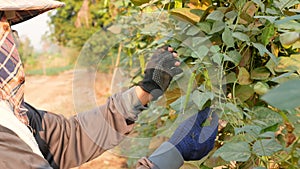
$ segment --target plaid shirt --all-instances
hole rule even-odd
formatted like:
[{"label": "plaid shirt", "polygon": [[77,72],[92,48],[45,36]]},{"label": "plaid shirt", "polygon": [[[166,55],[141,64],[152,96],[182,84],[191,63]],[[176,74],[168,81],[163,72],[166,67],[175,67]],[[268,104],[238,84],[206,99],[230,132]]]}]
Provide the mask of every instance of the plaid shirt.
[{"label": "plaid shirt", "polygon": [[13,109],[15,116],[22,122],[26,125],[30,124],[26,113],[27,109],[23,106],[24,100],[24,91],[25,75],[16,44],[14,40],[10,26],[24,21],[32,18],[36,16],[49,10],[64,6],[65,4],[57,1],[49,0],[20,0],[16,1],[8,0],[0,0],[0,99],[8,101],[11,105]]},{"label": "plaid shirt", "polygon": [[0,29],[0,98],[3,100],[7,100],[11,105],[17,118],[22,122],[28,126],[28,119],[26,114],[27,110],[22,105],[24,98],[24,87],[25,77],[24,72],[17,48],[11,31],[10,26],[3,12],[1,12]]}]

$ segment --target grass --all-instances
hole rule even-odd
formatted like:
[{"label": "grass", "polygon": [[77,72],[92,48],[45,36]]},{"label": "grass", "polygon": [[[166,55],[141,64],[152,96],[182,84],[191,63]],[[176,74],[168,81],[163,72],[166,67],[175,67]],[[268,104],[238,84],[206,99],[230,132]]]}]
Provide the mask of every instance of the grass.
[{"label": "grass", "polygon": [[73,65],[66,65],[68,66],[58,67],[54,67],[46,68],[45,73],[46,74],[44,74],[43,69],[28,70],[26,71],[26,75],[47,75],[50,76],[57,75],[62,72],[69,70],[73,68]]}]

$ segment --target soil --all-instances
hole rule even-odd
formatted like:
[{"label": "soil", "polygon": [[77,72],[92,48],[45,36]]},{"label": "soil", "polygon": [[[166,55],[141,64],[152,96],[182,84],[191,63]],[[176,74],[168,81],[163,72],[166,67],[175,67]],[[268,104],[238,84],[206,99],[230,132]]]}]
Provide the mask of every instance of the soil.
[{"label": "soil", "polygon": [[[36,108],[45,110],[64,115],[67,117],[77,114],[75,112],[73,94],[73,88],[74,84],[73,71],[68,71],[55,76],[27,76],[26,78],[25,101],[35,106]],[[83,78],[78,80],[75,85],[83,87],[88,80],[95,80],[95,84],[99,84],[100,85],[95,85],[94,89],[81,89],[81,91],[95,93],[96,99],[97,104],[101,104],[105,103],[106,99],[110,94],[110,84],[112,77],[112,75],[100,73],[97,73],[95,77],[91,79],[91,76],[82,76]],[[118,156],[109,152],[106,152],[99,157],[91,161],[76,168],[77,169],[121,169],[127,168],[126,159]]]}]

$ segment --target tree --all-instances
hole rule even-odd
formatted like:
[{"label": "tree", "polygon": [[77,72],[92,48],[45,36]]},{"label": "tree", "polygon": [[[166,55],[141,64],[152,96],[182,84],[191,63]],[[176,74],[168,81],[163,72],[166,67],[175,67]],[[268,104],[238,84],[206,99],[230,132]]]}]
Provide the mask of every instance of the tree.
[{"label": "tree", "polygon": [[28,37],[24,37],[20,42],[18,48],[19,54],[21,59],[23,63],[25,68],[31,68],[36,66],[36,61],[34,53],[34,49],[29,38]]},{"label": "tree", "polygon": [[81,49],[85,42],[96,32],[101,28],[105,28],[110,25],[115,18],[115,13],[117,13],[119,9],[116,8],[119,6],[110,5],[110,1],[92,0],[93,1],[87,0],[82,1],[80,0],[65,0],[62,2],[66,3],[65,7],[58,9],[50,15],[50,24],[52,27],[51,34],[52,38],[60,44],[66,46]]}]

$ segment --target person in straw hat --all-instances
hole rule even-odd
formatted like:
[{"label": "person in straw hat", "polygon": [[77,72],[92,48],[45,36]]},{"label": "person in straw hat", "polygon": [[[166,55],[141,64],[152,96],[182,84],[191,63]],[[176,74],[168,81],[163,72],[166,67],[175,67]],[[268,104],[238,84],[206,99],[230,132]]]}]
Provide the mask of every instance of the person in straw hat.
[{"label": "person in straw hat", "polygon": [[[0,96],[0,168],[7,169],[14,169],[18,168],[27,169],[57,169],[59,168],[64,169],[78,166],[97,157],[105,151],[114,147],[132,130],[134,122],[137,118],[139,113],[147,108],[147,103],[158,98],[167,88],[173,77],[183,71],[179,68],[180,62],[176,59],[176,55],[171,47],[164,47],[159,49],[155,52],[147,65],[144,78],[138,85],[127,90],[128,91],[118,93],[108,98],[107,103],[88,112],[82,113],[68,119],[56,114],[36,109],[24,101],[24,93],[25,75],[16,45],[15,40],[12,33],[11,26],[27,20],[49,10],[64,6],[61,2],[50,0],[0,0]],[[201,125],[208,116],[210,109],[208,108],[197,113],[179,126],[169,141],[164,143],[148,158],[143,158],[139,160],[137,168],[155,168],[168,169],[178,168],[182,165],[184,160],[198,160],[207,154],[213,147],[217,129],[217,117],[213,112],[211,125],[203,127]],[[191,138],[191,135],[197,136],[197,139]]]}]

